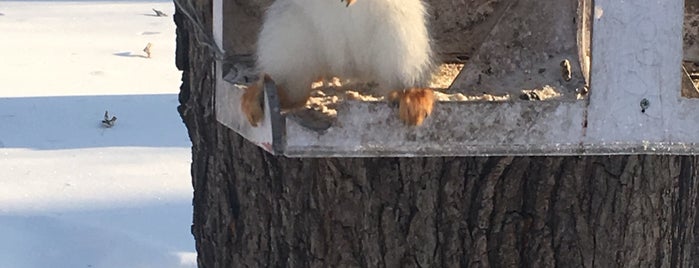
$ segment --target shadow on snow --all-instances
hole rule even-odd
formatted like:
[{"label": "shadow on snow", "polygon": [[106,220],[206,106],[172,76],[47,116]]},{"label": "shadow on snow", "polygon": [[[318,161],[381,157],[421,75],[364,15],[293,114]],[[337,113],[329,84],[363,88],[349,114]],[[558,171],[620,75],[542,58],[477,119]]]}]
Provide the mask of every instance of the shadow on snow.
[{"label": "shadow on snow", "polygon": [[[68,149],[103,147],[176,147],[189,148],[191,144],[188,138],[186,129],[176,109],[179,104],[176,94],[154,94],[148,95],[69,96],[0,98],[0,148],[23,148],[43,150]],[[116,115],[117,119],[113,127],[107,128],[102,125],[105,111],[109,112],[110,118]]]}]

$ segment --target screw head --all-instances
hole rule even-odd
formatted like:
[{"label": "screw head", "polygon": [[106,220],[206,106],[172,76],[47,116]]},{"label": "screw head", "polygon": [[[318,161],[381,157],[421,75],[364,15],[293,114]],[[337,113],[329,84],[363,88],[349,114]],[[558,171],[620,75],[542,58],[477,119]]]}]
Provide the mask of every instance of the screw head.
[{"label": "screw head", "polygon": [[644,98],[643,98],[640,103],[640,106],[642,110],[641,110],[644,114],[647,107],[648,109],[650,105],[650,101],[648,99]]}]

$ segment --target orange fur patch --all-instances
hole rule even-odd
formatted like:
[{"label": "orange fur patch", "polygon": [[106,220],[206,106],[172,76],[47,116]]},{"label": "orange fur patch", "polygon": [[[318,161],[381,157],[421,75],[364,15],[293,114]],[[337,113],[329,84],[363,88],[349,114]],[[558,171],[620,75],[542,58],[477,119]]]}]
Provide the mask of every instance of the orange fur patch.
[{"label": "orange fur patch", "polygon": [[[258,81],[247,87],[241,99],[241,109],[252,126],[257,127],[259,122],[261,121],[264,115],[263,107],[264,95],[264,82],[273,83],[273,81],[269,75],[263,73]],[[309,95],[304,99],[302,101],[296,102],[291,101],[283,87],[277,84],[277,92],[279,99],[281,109],[287,110],[299,108],[304,106],[310,96],[310,86],[309,89]]]},{"label": "orange fur patch", "polygon": [[259,122],[263,119],[264,113],[262,104],[263,83],[264,79],[261,79],[257,82],[247,87],[241,99],[241,107],[242,111],[245,115],[250,123],[253,127],[257,127]]},{"label": "orange fur patch", "polygon": [[399,116],[408,125],[418,126],[422,124],[425,118],[431,114],[434,102],[434,92],[430,89],[407,89],[399,96],[400,100],[399,107]]}]

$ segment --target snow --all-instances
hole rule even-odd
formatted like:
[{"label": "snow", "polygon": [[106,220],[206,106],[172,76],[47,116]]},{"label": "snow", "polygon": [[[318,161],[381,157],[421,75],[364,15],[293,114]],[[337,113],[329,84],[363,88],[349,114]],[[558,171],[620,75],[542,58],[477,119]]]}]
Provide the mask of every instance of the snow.
[{"label": "snow", "polygon": [[[190,172],[191,152],[186,130],[176,110],[181,74],[174,65],[175,27],[171,17],[155,17],[152,7],[170,15],[175,11],[171,1],[0,1],[0,166],[0,268],[53,267],[196,267],[196,255],[190,230],[192,215],[192,190]],[[115,125],[108,129],[100,124],[105,112],[117,117]],[[142,50],[148,42],[153,44],[153,58],[146,58]]]}]

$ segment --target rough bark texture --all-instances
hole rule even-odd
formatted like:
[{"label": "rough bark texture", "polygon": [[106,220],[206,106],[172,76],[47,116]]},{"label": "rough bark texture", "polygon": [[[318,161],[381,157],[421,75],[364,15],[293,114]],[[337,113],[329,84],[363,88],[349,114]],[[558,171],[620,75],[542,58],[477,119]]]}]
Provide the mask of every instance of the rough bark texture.
[{"label": "rough bark texture", "polygon": [[[557,157],[379,158],[345,159],[290,159],[268,155],[215,121],[213,63],[209,52],[195,43],[193,28],[179,12],[175,16],[178,36],[177,65],[184,71],[179,110],[188,129],[193,145],[192,173],[194,190],[194,214],[192,232],[195,236],[200,267],[546,267],[554,266],[575,267],[692,267],[699,258],[699,248],[696,243],[698,190],[697,169],[699,162],[695,157],[663,156]],[[203,17],[210,21],[210,2],[193,1]]]}]

